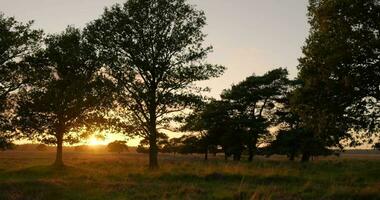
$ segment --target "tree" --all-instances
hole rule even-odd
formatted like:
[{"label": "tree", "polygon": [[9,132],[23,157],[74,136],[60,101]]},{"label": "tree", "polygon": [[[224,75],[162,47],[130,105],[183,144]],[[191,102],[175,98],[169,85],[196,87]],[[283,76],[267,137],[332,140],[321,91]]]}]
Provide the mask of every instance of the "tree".
[{"label": "tree", "polygon": [[161,150],[162,153],[173,153],[174,155],[179,152],[180,147],[181,143],[181,138],[172,138],[168,140],[164,145]]},{"label": "tree", "polygon": [[[158,152],[162,152],[166,145],[167,146],[169,142],[169,139],[167,135],[161,132],[157,134],[157,150]],[[145,138],[141,140],[139,145],[138,146],[136,150],[139,153],[149,153],[149,140]]]},{"label": "tree", "polygon": [[265,149],[265,154],[269,156],[275,154],[281,155],[285,155],[292,161],[301,154],[301,162],[308,162],[311,157],[320,156],[327,156],[333,154],[334,152],[324,146],[324,142],[311,133],[313,132],[301,128],[297,128],[299,129],[280,130],[277,135],[275,140],[270,143]]},{"label": "tree", "polygon": [[299,78],[303,83],[302,87],[297,89],[292,101],[296,111],[312,133],[323,141],[325,146],[344,148],[341,141],[345,139],[353,139],[354,135],[360,132],[368,133],[375,133],[379,126],[380,119],[379,110],[380,60],[380,40],[379,36],[380,26],[380,5],[378,0],[352,0],[348,1],[332,0],[311,0],[309,8],[309,22],[311,26],[310,34],[303,49],[304,56],[299,59]]},{"label": "tree", "polygon": [[231,118],[233,118],[236,130],[243,133],[243,140],[245,141],[244,145],[247,145],[249,155],[248,160],[252,161],[254,155],[257,150],[257,145],[260,139],[268,135],[268,131],[270,118],[275,110],[276,104],[283,96],[288,88],[289,80],[287,77],[288,73],[286,69],[279,68],[270,71],[261,76],[254,75],[247,78],[238,84],[233,86],[230,90],[225,90],[221,96],[223,100],[228,101],[231,105]]},{"label": "tree", "polygon": [[200,153],[204,152],[200,141],[201,141],[199,137],[192,135],[185,135],[180,138],[181,140],[180,146],[178,152],[182,154],[191,154]]},{"label": "tree", "polygon": [[111,152],[116,152],[120,154],[120,153],[124,151],[128,151],[128,147],[126,143],[126,141],[116,141],[109,143],[107,146],[108,151]]},{"label": "tree", "polygon": [[59,167],[63,166],[62,151],[64,143],[74,143],[78,142],[83,133],[90,134],[94,128],[99,128],[100,124],[104,122],[101,111],[101,105],[112,92],[106,89],[111,88],[110,83],[101,76],[97,63],[93,60],[95,51],[89,47],[83,39],[80,31],[69,26],[63,33],[49,36],[45,42],[46,48],[41,51],[35,61],[40,66],[49,71],[49,73],[44,73],[43,81],[35,85],[27,90],[23,101],[19,103],[18,121],[17,121],[20,131],[25,134],[30,139],[36,139],[47,144],[57,144],[57,149],[55,165]]},{"label": "tree", "polygon": [[35,148],[39,151],[46,151],[47,149],[47,145],[43,144],[40,144]]},{"label": "tree", "polygon": [[85,31],[87,40],[95,46],[100,58],[108,68],[110,76],[114,77],[118,90],[118,104],[122,107],[127,108],[127,114],[131,113],[131,121],[141,130],[133,133],[141,136],[149,141],[149,165],[151,169],[158,168],[157,157],[158,153],[157,140],[158,133],[161,129],[168,128],[170,122],[176,112],[196,105],[201,99],[200,92],[204,90],[193,83],[219,76],[224,72],[224,67],[206,64],[204,60],[213,47],[202,47],[205,35],[201,32],[206,23],[205,14],[183,0],[129,0],[122,5],[117,4],[106,10],[100,19],[96,20],[89,24]]},{"label": "tree", "polygon": [[4,137],[0,137],[0,151],[6,151],[4,150],[14,149],[15,147],[15,146],[12,142],[8,140]]},{"label": "tree", "polygon": [[28,58],[35,53],[36,49],[38,49],[42,35],[42,31],[31,29],[33,22],[21,23],[17,21],[12,17],[6,17],[0,12],[0,141],[0,149],[6,149],[12,146],[10,141],[15,137],[13,128],[11,121],[14,116],[14,106],[18,100],[16,95],[21,88],[27,87],[27,85],[35,81],[30,75],[34,73],[36,66],[31,65],[28,61]]},{"label": "tree", "polygon": [[379,150],[380,150],[380,143],[375,143],[373,146],[374,149]]},{"label": "tree", "polygon": [[234,160],[240,160],[242,153],[244,149],[244,145],[245,133],[239,130],[238,121],[233,118],[232,107],[230,103],[226,101],[211,100],[211,101],[206,103],[202,106],[197,109],[190,115],[185,118],[185,122],[182,128],[183,131],[187,131],[198,132],[201,136],[201,140],[199,144],[202,147],[205,154],[205,159],[207,159],[209,150],[214,148],[219,145],[221,146],[225,154],[225,159],[232,155]]},{"label": "tree", "polygon": [[295,112],[294,107],[291,103],[291,99],[293,98],[294,92],[297,88],[301,87],[301,81],[297,80],[289,80],[283,91],[284,92],[276,101],[276,106],[270,120],[271,125],[276,128],[276,139],[270,142],[268,146],[264,148],[266,156],[269,156],[275,154],[285,155],[292,161],[300,155],[302,155],[301,162],[307,162],[313,156],[325,156],[330,155],[334,152],[327,147],[322,139],[313,134],[311,130],[307,128],[306,124],[302,120],[299,115]]}]

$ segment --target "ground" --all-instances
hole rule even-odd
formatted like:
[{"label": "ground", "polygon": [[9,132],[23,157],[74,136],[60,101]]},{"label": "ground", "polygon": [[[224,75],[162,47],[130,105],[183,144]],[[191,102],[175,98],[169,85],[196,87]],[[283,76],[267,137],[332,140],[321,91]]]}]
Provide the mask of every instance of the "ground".
[{"label": "ground", "polygon": [[287,200],[300,199],[380,199],[380,158],[379,154],[369,155],[354,155],[315,160],[307,164],[287,161],[283,158],[256,158],[253,163],[242,162],[238,163],[231,161],[225,162],[222,157],[213,158],[209,161],[203,161],[202,156],[186,156],[160,155],[160,169],[151,173],[147,168],[147,155],[132,153],[115,154],[105,153],[65,152],[64,156],[67,167],[63,170],[56,170],[49,165],[54,161],[54,152],[20,151],[0,152],[0,199],[30,200],[49,199],[59,200],[64,199],[80,200],[113,199],[253,199],[283,199]]}]

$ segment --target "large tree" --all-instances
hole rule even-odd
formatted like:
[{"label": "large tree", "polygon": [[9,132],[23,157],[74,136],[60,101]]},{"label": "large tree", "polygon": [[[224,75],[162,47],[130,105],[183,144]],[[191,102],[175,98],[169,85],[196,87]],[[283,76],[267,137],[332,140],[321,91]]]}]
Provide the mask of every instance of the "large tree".
[{"label": "large tree", "polygon": [[129,0],[122,5],[117,4],[105,10],[101,18],[90,23],[86,29],[86,39],[95,45],[100,58],[109,69],[108,73],[113,77],[119,90],[118,95],[118,104],[132,114],[131,120],[141,129],[135,133],[149,140],[149,168],[158,168],[157,153],[157,136],[160,129],[168,125],[173,114],[188,107],[201,100],[200,93],[203,89],[195,86],[195,82],[220,76],[225,71],[223,67],[205,63],[206,56],[213,48],[209,46],[203,47],[205,35],[202,30],[206,23],[205,14],[183,0]]},{"label": "large tree", "polygon": [[345,139],[351,139],[358,132],[372,133],[378,128],[380,120],[379,112],[380,104],[380,39],[379,35],[380,27],[380,2],[376,0],[310,0],[309,12],[310,34],[303,49],[304,56],[299,59],[299,79],[303,82],[303,86],[296,90],[293,101],[297,113],[317,137],[321,138],[327,146],[343,147],[341,141]]},{"label": "large tree", "polygon": [[36,65],[35,67],[28,62],[28,58],[35,53],[39,46],[42,35],[42,31],[32,29],[32,21],[25,23],[18,22],[12,17],[7,17],[0,13],[0,142],[0,149],[6,149],[7,147],[11,147],[10,143],[14,135],[14,129],[13,131],[11,121],[14,116],[14,106],[17,101],[17,94],[20,90],[36,80],[29,75],[34,74]]},{"label": "large tree", "polygon": [[24,100],[19,103],[17,123],[19,130],[30,139],[36,139],[43,142],[57,145],[57,151],[55,163],[56,166],[63,166],[62,151],[63,143],[73,143],[77,142],[81,135],[80,133],[87,133],[104,121],[101,113],[99,113],[100,105],[107,98],[111,98],[110,93],[111,84],[103,77],[99,67],[93,58],[96,58],[95,51],[89,47],[83,39],[80,30],[70,27],[68,27],[63,33],[55,35],[49,35],[45,41],[46,48],[42,50],[34,60],[35,64],[41,66],[44,75],[43,80],[29,88],[25,92]]}]

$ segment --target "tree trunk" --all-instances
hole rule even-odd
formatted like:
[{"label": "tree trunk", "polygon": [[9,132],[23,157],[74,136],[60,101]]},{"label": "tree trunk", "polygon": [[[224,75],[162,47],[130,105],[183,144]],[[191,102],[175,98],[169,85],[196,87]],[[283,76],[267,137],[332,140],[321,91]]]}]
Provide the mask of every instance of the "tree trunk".
[{"label": "tree trunk", "polygon": [[58,167],[62,167],[64,166],[63,159],[63,133],[57,133],[56,140],[57,138],[57,144],[56,155],[56,159],[54,163],[54,166]]},{"label": "tree trunk", "polygon": [[149,130],[149,168],[152,170],[158,169],[158,153],[157,138],[157,134],[156,123],[155,118],[153,119],[151,119]]},{"label": "tree trunk", "polygon": [[157,87],[155,86],[151,88],[150,87],[149,96],[149,101],[148,105],[149,115],[148,128],[149,134],[148,132],[149,138],[149,169],[154,170],[159,168],[158,161],[158,155],[157,136],[158,136],[157,129],[157,115],[156,108],[157,110],[156,97],[156,93]]},{"label": "tree trunk", "polygon": [[248,145],[248,152],[249,156],[248,157],[248,161],[251,162],[253,161],[253,158],[255,154],[256,148],[257,139],[252,139],[250,143]]},{"label": "tree trunk", "polygon": [[233,156],[233,160],[236,161],[240,161],[241,159],[241,153],[234,153]]},{"label": "tree trunk", "polygon": [[156,169],[158,169],[158,152],[157,141],[156,134],[153,135],[155,136],[151,136],[149,140],[150,144],[149,151],[149,168],[153,170]]},{"label": "tree trunk", "polygon": [[301,162],[309,162],[310,158],[310,154],[308,153],[303,153],[301,160]]},{"label": "tree trunk", "polygon": [[254,155],[254,149],[253,144],[249,144],[248,147],[248,155],[249,153],[248,160],[250,162],[252,162]]},{"label": "tree trunk", "polygon": [[289,160],[292,161],[296,160],[295,159],[295,154],[290,154],[289,156]]},{"label": "tree trunk", "polygon": [[206,160],[207,162],[208,158],[208,146],[206,146],[205,151],[204,160]]},{"label": "tree trunk", "polygon": [[225,161],[228,161],[228,156],[229,158],[228,152],[227,154],[226,150],[224,150],[224,155]]}]

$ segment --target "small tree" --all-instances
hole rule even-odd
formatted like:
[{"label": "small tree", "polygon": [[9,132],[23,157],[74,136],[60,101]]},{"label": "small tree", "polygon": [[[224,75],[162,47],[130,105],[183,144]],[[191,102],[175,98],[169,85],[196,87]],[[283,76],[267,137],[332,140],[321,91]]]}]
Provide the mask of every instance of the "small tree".
[{"label": "small tree", "polygon": [[275,109],[276,102],[284,95],[284,92],[287,88],[289,81],[287,77],[288,73],[286,69],[279,68],[270,71],[261,76],[254,75],[247,78],[243,81],[236,85],[232,86],[232,88],[223,92],[222,97],[223,100],[228,102],[231,106],[231,116],[235,129],[243,134],[242,138],[245,142],[244,145],[247,145],[249,155],[248,160],[251,161],[257,150],[257,143],[269,133],[268,129],[270,125],[270,119]]},{"label": "small tree", "polygon": [[380,151],[380,143],[377,143],[373,145],[373,148]]},{"label": "small tree", "polygon": [[0,151],[6,151],[4,150],[14,149],[15,147],[15,146],[12,142],[8,140],[4,137],[0,137]]},{"label": "small tree", "polygon": [[206,23],[205,14],[189,4],[184,0],[129,0],[123,5],[116,5],[106,10],[100,19],[93,21],[86,29],[86,39],[95,45],[100,58],[109,69],[109,74],[114,78],[119,90],[117,94],[120,106],[128,109],[127,114],[131,113],[132,117],[128,121],[138,127],[140,131],[134,132],[149,141],[149,168],[159,168],[157,159],[158,151],[157,143],[160,130],[169,126],[174,113],[190,107],[201,100],[200,93],[203,88],[196,87],[194,83],[200,81],[220,76],[224,72],[224,67],[205,64],[205,58],[212,48],[202,46],[205,36],[201,31]]},{"label": "small tree", "polygon": [[108,151],[111,152],[116,152],[120,154],[121,153],[125,151],[128,151],[128,147],[126,143],[128,142],[125,141],[116,141],[109,143],[107,146]]},{"label": "small tree", "polygon": [[45,73],[41,82],[28,89],[24,98],[19,107],[18,120],[19,130],[26,134],[27,138],[34,138],[45,143],[57,145],[57,150],[55,166],[63,166],[62,151],[64,143],[76,143],[83,135],[82,133],[88,134],[92,132],[91,128],[99,128],[101,123],[104,122],[102,113],[100,113],[101,105],[107,99],[111,99],[111,92],[106,89],[111,88],[110,83],[101,76],[100,71],[96,62],[93,58],[96,52],[88,46],[82,38],[81,32],[77,29],[70,27],[60,34],[50,36],[45,40],[46,49],[42,50],[36,60],[37,64],[44,67],[44,70],[49,70],[49,73]]},{"label": "small tree", "polygon": [[233,116],[233,110],[230,103],[226,101],[221,101],[213,100],[195,110],[192,114],[185,118],[185,122],[182,130],[186,131],[190,131],[200,133],[201,137],[201,140],[199,144],[205,154],[205,159],[207,159],[210,148],[220,145],[225,153],[225,157],[227,160],[229,156],[233,155],[234,160],[240,160],[244,147],[245,132],[241,131],[238,124],[237,125],[238,120],[235,120]]},{"label": "small tree", "polygon": [[40,144],[35,148],[39,151],[46,151],[47,149],[47,145],[43,144]]},{"label": "small tree", "polygon": [[161,151],[161,152],[166,153],[173,153],[174,155],[179,152],[179,150],[181,143],[181,138],[172,138],[168,140],[164,145]]},{"label": "small tree", "polygon": [[189,154],[200,153],[204,152],[201,144],[200,143],[200,138],[196,136],[192,135],[185,135],[181,137],[181,144],[179,148],[179,153],[184,154]]}]

